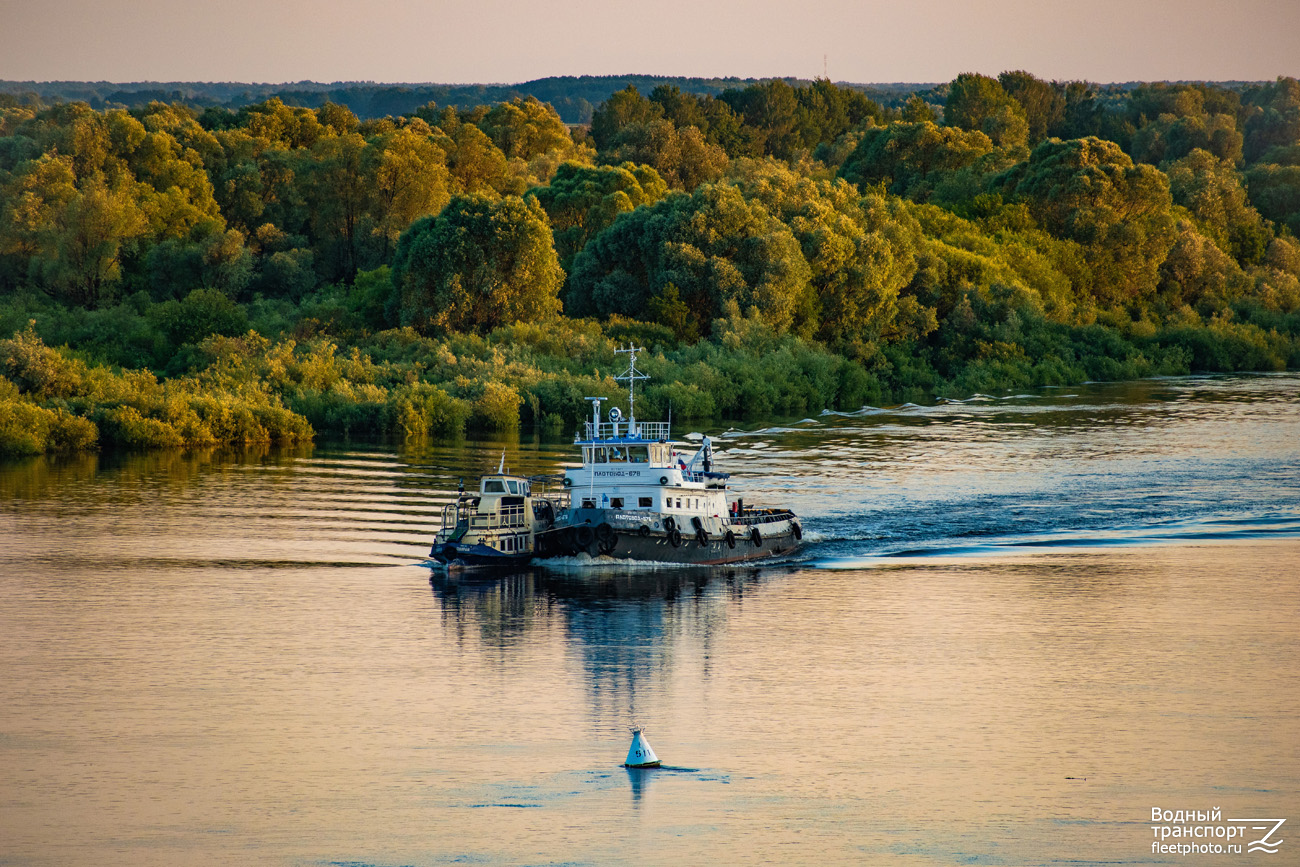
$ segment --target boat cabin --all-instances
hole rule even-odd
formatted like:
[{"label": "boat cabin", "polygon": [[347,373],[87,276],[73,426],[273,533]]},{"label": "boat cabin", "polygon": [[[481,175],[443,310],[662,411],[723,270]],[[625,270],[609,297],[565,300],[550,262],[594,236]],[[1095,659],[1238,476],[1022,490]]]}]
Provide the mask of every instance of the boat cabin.
[{"label": "boat cabin", "polygon": [[707,438],[693,454],[684,445],[670,441],[670,422],[637,422],[633,416],[624,422],[618,407],[610,410],[609,421],[600,420],[600,399],[593,398],[593,418],[574,439],[581,450],[583,466],[567,469],[564,479],[574,510],[605,510],[619,513],[627,521],[640,517],[652,525],[663,516],[673,516],[678,526],[689,526],[691,517],[723,517],[727,512],[726,473],[712,472],[712,448]]},{"label": "boat cabin", "polygon": [[530,481],[522,477],[499,473],[482,477],[478,495],[461,494],[456,501],[445,506],[443,512],[443,532],[447,533],[444,542],[474,541],[506,554],[531,551],[534,513]]}]

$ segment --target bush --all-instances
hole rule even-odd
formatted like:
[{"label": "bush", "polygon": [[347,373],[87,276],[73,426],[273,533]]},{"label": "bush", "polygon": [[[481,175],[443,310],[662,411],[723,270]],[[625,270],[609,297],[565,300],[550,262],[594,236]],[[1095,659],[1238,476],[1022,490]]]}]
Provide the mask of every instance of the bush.
[{"label": "bush", "polygon": [[499,431],[518,429],[520,423],[519,410],[523,400],[514,387],[493,381],[488,381],[483,384],[482,394],[474,400],[471,421],[476,427]]},{"label": "bush", "polygon": [[184,445],[184,439],[179,431],[171,425],[156,419],[143,417],[136,408],[129,406],[119,406],[105,411],[98,417],[99,425],[108,440],[116,445],[133,449],[178,447]]}]

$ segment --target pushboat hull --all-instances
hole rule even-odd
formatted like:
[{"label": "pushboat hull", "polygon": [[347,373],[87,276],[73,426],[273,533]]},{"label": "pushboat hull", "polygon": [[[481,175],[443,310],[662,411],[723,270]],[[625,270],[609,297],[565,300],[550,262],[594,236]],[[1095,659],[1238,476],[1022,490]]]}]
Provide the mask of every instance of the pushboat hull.
[{"label": "pushboat hull", "polygon": [[441,544],[434,544],[430,551],[430,558],[436,562],[449,566],[474,567],[512,567],[526,565],[534,556],[532,552],[512,553],[502,552],[486,545],[479,543],[470,545],[450,542]]}]

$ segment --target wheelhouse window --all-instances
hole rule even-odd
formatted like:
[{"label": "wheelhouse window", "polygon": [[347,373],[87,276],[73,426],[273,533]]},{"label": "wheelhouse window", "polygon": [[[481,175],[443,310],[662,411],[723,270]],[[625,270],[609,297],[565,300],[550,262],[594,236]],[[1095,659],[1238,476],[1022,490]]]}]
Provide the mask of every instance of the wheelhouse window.
[{"label": "wheelhouse window", "polygon": [[519,494],[519,487],[517,482],[513,480],[507,482],[507,486],[510,493],[515,494]]},{"label": "wheelhouse window", "polygon": [[608,462],[613,463],[621,463],[627,461],[626,449],[619,447],[608,447]]},{"label": "wheelhouse window", "polygon": [[484,493],[504,493],[505,489],[504,484],[499,480],[486,480],[484,483]]},{"label": "wheelhouse window", "polygon": [[647,446],[629,446],[627,449],[627,460],[631,463],[649,463],[649,451]]},{"label": "wheelhouse window", "polygon": [[592,463],[606,463],[608,459],[605,447],[597,447],[589,449],[590,461]]}]

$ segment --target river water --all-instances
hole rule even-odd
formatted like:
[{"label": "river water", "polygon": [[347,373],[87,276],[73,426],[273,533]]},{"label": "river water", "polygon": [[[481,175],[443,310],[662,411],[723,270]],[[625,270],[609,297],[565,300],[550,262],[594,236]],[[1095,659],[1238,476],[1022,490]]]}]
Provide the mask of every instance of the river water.
[{"label": "river water", "polygon": [[[746,500],[790,505],[803,516],[808,545],[791,561],[761,568],[696,570],[569,561],[501,575],[447,574],[423,563],[443,503],[501,459],[522,473],[557,472],[573,455],[569,444],[516,439],[405,447],[328,442],[293,450],[163,453],[10,462],[0,467],[0,865],[308,865],[809,863],[814,864],[1300,863],[1300,377],[1292,374],[1102,384],[713,429],[720,462]],[[1151,815],[1152,809],[1221,811],[1223,819],[1285,818],[1278,854],[1154,854]],[[632,772],[621,768],[635,721],[670,769]]]}]

